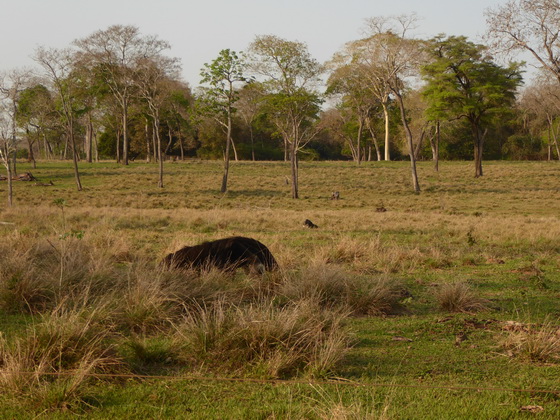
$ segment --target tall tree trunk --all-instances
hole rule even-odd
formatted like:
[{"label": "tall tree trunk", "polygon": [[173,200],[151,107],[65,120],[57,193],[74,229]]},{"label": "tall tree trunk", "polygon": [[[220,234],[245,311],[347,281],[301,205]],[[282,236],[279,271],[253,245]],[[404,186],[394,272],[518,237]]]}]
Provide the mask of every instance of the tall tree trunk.
[{"label": "tall tree trunk", "polygon": [[67,159],[67,151],[69,147],[69,140],[68,133],[65,137],[65,143],[62,156],[62,159],[65,160]]},{"label": "tall tree trunk", "polygon": [[44,147],[45,159],[49,159],[52,158],[53,154],[54,154],[50,143],[47,138],[46,134],[43,129],[42,131],[41,129],[44,145]]},{"label": "tall tree trunk", "polygon": [[7,172],[8,194],[8,206],[12,208],[13,202],[13,184],[12,177],[13,177],[11,164],[10,161],[10,152],[7,143],[5,143],[3,148],[0,152],[3,161],[4,161]]},{"label": "tall tree trunk", "polygon": [[151,159],[150,137],[149,134],[149,122],[147,116],[145,119],[145,131],[146,151],[146,163],[150,163]]},{"label": "tall tree trunk", "polygon": [[29,133],[29,130],[26,129],[26,134],[28,145],[28,163],[32,164],[33,169],[36,169],[36,161],[34,155],[33,147],[35,142],[31,140],[31,137]]},{"label": "tall tree trunk", "polygon": [[16,176],[17,176],[17,144],[18,143],[14,142],[14,150],[12,156],[13,154],[13,164],[12,162],[13,168],[13,175]]},{"label": "tall tree trunk", "polygon": [[160,124],[159,119],[159,113],[157,109],[152,109],[153,113],[152,115],[153,121],[153,133],[155,133],[157,143],[158,165],[158,188],[164,188],[163,175],[163,167],[164,161],[162,151],[162,146],[159,125]]},{"label": "tall tree trunk", "polygon": [[414,154],[414,148],[412,132],[411,132],[406,115],[403,99],[400,93],[395,92],[398,101],[401,117],[401,121],[405,130],[407,140],[408,144],[411,167],[412,182],[415,193],[420,193],[420,188],[417,174],[416,161]]},{"label": "tall tree trunk", "polygon": [[471,125],[473,133],[474,141],[474,150],[475,172],[475,178],[483,176],[482,160],[484,139],[487,132],[486,130],[482,133],[477,121],[471,121]]},{"label": "tall tree trunk", "polygon": [[120,129],[119,127],[116,131],[116,162],[119,163],[121,162],[120,145],[120,138],[121,134]]},{"label": "tall tree trunk", "polygon": [[291,144],[290,158],[291,168],[291,173],[292,181],[291,185],[292,199],[299,199],[298,172],[298,167],[297,150],[295,146],[295,140]]},{"label": "tall tree trunk", "polygon": [[361,161],[361,140],[363,128],[363,118],[359,118],[358,132],[357,135],[357,157],[356,155],[357,164],[360,165]]},{"label": "tall tree trunk", "polygon": [[254,141],[254,137],[252,123],[249,127],[250,134],[251,148],[252,161],[255,161],[255,154]]},{"label": "tall tree trunk", "polygon": [[231,112],[228,112],[227,121],[227,125],[226,146],[224,160],[224,170],[221,188],[221,193],[225,193],[227,190],[227,185],[229,172],[230,150],[230,146],[232,142],[231,137],[232,127]]},{"label": "tall tree trunk", "polygon": [[237,163],[238,161],[238,156],[234,141],[233,142],[233,138],[231,138],[231,146],[234,153],[234,159]]},{"label": "tall tree trunk", "polygon": [[88,113],[87,124],[86,122],[85,144],[86,160],[89,164],[90,163],[92,162],[92,157],[93,129],[93,125],[91,117],[91,114]]},{"label": "tall tree trunk", "polygon": [[7,178],[8,186],[8,206],[11,207],[13,206],[13,184],[12,177],[13,175],[11,170],[11,166],[8,162],[7,167],[7,172],[8,180]]},{"label": "tall tree trunk", "polygon": [[70,137],[70,141],[72,148],[72,153],[74,173],[77,190],[80,191],[82,190],[82,186],[78,169],[78,153],[76,147],[73,126],[73,122],[71,118],[68,127],[68,132],[69,130],[68,136]]},{"label": "tall tree trunk", "polygon": [[152,142],[153,146],[154,158],[155,161],[159,161],[161,154],[159,149],[158,151],[158,147],[157,140],[159,137],[159,127],[156,131],[156,127],[154,122],[152,122]]},{"label": "tall tree trunk", "polygon": [[367,127],[371,135],[376,152],[378,162],[382,160],[382,157],[377,138],[376,134],[371,125],[371,122],[369,118],[366,121]]},{"label": "tall tree trunk", "polygon": [[385,146],[384,157],[386,161],[390,161],[391,160],[390,155],[390,147],[389,126],[389,115],[388,111],[387,104],[386,102],[382,102],[383,111],[384,115],[385,129]]},{"label": "tall tree trunk", "polygon": [[436,122],[435,131],[435,135],[430,137],[430,143],[432,151],[432,157],[434,164],[434,168],[437,173],[439,170],[439,154],[440,132],[440,122],[438,121]]},{"label": "tall tree trunk", "polygon": [[426,132],[426,127],[424,127],[421,132],[420,137],[417,144],[414,147],[414,157],[417,162],[419,159],[420,152],[422,148],[424,139]]},{"label": "tall tree trunk", "polygon": [[128,136],[128,104],[126,98],[123,102],[123,121],[122,119],[123,125],[123,158],[122,162],[125,166],[129,164],[128,151],[129,147]]},{"label": "tall tree trunk", "polygon": [[166,147],[164,152],[164,156],[167,156],[171,146],[172,142],[172,131],[170,127],[168,127],[168,143]]},{"label": "tall tree trunk", "polygon": [[549,127],[552,134],[552,136],[556,151],[558,160],[560,160],[560,150],[558,142],[558,136],[557,132],[554,128],[553,124],[554,122],[551,116],[547,115],[547,119],[549,123]]},{"label": "tall tree trunk", "polygon": [[99,162],[99,147],[97,135],[97,132],[95,132],[93,137],[93,141],[94,147],[93,145],[94,154],[94,158],[95,162]]},{"label": "tall tree trunk", "polygon": [[180,130],[179,131],[178,135],[179,137],[180,153],[180,157],[181,161],[184,161],[184,139],[182,134]]}]

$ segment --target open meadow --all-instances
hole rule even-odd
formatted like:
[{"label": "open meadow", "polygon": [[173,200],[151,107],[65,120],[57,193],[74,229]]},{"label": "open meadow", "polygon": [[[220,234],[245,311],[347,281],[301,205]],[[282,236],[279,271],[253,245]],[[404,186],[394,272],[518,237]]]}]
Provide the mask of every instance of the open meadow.
[{"label": "open meadow", "polygon": [[[157,165],[135,162],[126,167],[112,162],[80,163],[83,191],[76,191],[70,162],[38,162],[36,170],[21,161],[18,172],[30,171],[44,185],[14,180],[14,207],[6,207],[7,181],[0,181],[0,419],[55,418],[84,418],[301,419],[560,419],[560,164],[556,162],[484,162],[485,175],[475,180],[473,162],[441,162],[438,173],[428,161],[417,164],[421,194],[412,193],[409,162],[300,162],[300,200],[290,199],[288,162],[232,162],[227,194],[220,194],[222,162],[165,162],[164,189],[157,188]],[[239,270],[233,275],[210,269],[201,273],[161,269],[160,259],[183,246],[235,235],[252,237],[266,244],[278,261],[281,270],[258,276]],[[303,227],[305,218],[320,226],[317,230]],[[332,191],[340,192],[340,200],[330,200]]]}]

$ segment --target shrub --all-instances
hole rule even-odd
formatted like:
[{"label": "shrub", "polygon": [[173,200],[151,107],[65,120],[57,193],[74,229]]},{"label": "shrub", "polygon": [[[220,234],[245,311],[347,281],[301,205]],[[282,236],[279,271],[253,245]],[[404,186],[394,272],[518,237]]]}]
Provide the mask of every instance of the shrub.
[{"label": "shrub", "polygon": [[474,295],[474,294],[471,288],[467,283],[451,283],[442,285],[436,293],[436,298],[441,309],[451,312],[475,312],[487,309],[489,305],[487,301]]},{"label": "shrub", "polygon": [[235,307],[224,302],[208,307],[201,307],[195,312],[186,315],[182,323],[177,326],[176,339],[181,349],[182,358],[193,366],[231,372],[241,372],[268,377],[284,377],[304,373],[315,376],[326,375],[343,356],[349,345],[348,333],[342,324],[345,314],[341,312],[325,311],[321,309],[312,301],[302,301],[279,308],[267,301],[244,307]]},{"label": "shrub", "polygon": [[509,355],[526,358],[532,361],[556,363],[560,362],[560,320],[553,321],[548,317],[542,324],[538,326],[529,324],[516,324],[516,328],[509,328],[506,336],[502,341],[501,345],[507,351]]},{"label": "shrub", "polygon": [[113,372],[123,366],[114,355],[113,347],[108,340],[110,331],[106,326],[99,322],[105,315],[82,309],[70,309],[60,305],[49,315],[43,315],[41,321],[30,326],[26,333],[9,341],[0,335],[0,387],[3,392],[16,397],[20,396],[31,395],[42,404],[47,404],[51,408],[59,408],[78,400],[90,374]]},{"label": "shrub", "polygon": [[292,300],[307,299],[314,299],[323,307],[341,307],[356,315],[373,315],[388,314],[394,312],[400,307],[399,302],[401,289],[385,275],[367,276],[359,276],[346,272],[340,267],[322,263],[317,263],[307,267],[300,272],[287,277],[279,289],[279,293]]}]

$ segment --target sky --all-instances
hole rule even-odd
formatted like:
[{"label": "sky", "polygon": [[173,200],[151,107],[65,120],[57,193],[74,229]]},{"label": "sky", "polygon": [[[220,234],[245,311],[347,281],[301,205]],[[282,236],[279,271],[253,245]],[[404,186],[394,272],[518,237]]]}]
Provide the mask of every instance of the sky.
[{"label": "sky", "polygon": [[142,35],[155,35],[171,44],[169,55],[181,59],[184,79],[194,88],[200,84],[200,68],[217,57],[220,50],[227,48],[237,51],[245,50],[257,35],[275,35],[288,40],[305,42],[312,56],[321,62],[326,61],[347,42],[362,38],[366,18],[416,13],[420,19],[415,35],[425,39],[443,33],[450,35],[464,35],[478,43],[486,30],[485,9],[505,4],[506,0],[251,0],[6,0],[0,0],[0,72],[18,68],[37,68],[31,56],[38,46],[61,48],[69,47],[72,42],[115,24],[138,26]]}]

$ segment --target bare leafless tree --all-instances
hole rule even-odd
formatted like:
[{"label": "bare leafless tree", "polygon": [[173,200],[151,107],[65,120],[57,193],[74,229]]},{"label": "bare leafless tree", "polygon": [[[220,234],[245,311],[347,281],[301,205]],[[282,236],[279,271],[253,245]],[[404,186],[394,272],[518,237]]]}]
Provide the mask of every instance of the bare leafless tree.
[{"label": "bare leafless tree", "polygon": [[78,166],[78,152],[75,137],[76,108],[75,106],[77,95],[75,91],[76,85],[72,78],[72,74],[76,57],[74,52],[70,49],[49,49],[41,47],[36,50],[34,57],[35,61],[42,67],[44,76],[50,83],[53,90],[57,94],[61,107],[59,112],[65,126],[66,132],[66,137],[71,147],[74,173],[77,190],[81,192],[82,188]]},{"label": "bare leafless tree", "polygon": [[13,142],[13,138],[10,133],[11,129],[10,127],[11,123],[5,112],[0,112],[0,163],[5,167],[7,175],[6,179],[8,187],[8,206],[12,207],[13,203],[12,166],[10,160],[11,155],[15,149]]},{"label": "bare leafless tree", "polygon": [[413,189],[416,193],[420,192],[420,188],[417,174],[413,135],[407,114],[407,110],[404,99],[404,93],[407,85],[413,83],[419,74],[419,67],[424,59],[424,55],[421,42],[411,37],[410,33],[415,27],[417,18],[414,14],[391,17],[375,17],[367,20],[367,31],[370,35],[361,41],[361,53],[368,64],[370,78],[377,84],[387,86],[391,95],[395,98],[400,110],[401,119],[408,145],[408,151],[410,158]]},{"label": "bare leafless tree", "polygon": [[487,21],[487,38],[491,47],[501,52],[512,53],[523,51],[529,52],[542,68],[549,72],[560,82],[560,2],[556,0],[512,0],[494,9],[490,8],[485,12]]},{"label": "bare leafless tree", "polygon": [[[26,88],[30,86],[33,77],[30,69],[14,69],[1,75],[0,84],[0,92],[3,103],[3,110],[8,116],[10,123],[10,132],[12,148],[12,157],[11,162],[13,175],[17,175],[16,158],[18,141],[17,136],[18,102],[21,94]],[[29,151],[32,157],[32,150]]]},{"label": "bare leafless tree", "polygon": [[137,96],[146,103],[149,115],[152,119],[153,129],[157,143],[157,153],[159,164],[159,170],[158,187],[163,189],[163,166],[162,145],[160,133],[160,118],[162,107],[169,97],[171,79],[177,79],[179,76],[179,64],[178,59],[161,56],[139,59],[135,66],[135,71],[133,76],[133,80],[137,89]]}]

